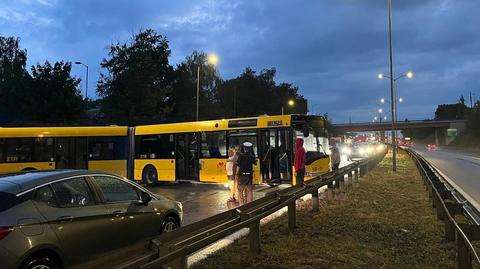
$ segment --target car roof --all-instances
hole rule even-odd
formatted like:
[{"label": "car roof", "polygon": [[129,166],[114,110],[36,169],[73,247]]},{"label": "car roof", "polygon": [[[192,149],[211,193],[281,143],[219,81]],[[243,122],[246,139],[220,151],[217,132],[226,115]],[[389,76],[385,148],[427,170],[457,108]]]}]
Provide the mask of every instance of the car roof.
[{"label": "car roof", "polygon": [[54,181],[66,178],[77,176],[83,176],[93,174],[103,174],[115,176],[115,175],[109,173],[96,171],[80,170],[51,170],[47,171],[33,171],[13,173],[4,174],[0,175],[0,192],[7,192],[17,194],[31,189],[41,185],[47,184]]}]

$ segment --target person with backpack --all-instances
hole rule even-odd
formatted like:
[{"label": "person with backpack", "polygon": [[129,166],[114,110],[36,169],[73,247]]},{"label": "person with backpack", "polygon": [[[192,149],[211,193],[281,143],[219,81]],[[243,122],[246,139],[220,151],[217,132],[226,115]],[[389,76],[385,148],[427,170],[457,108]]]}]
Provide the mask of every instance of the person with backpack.
[{"label": "person with backpack", "polygon": [[305,169],[306,156],[306,152],[303,146],[304,142],[303,138],[298,138],[296,139],[295,148],[295,153],[294,166],[296,174],[296,184],[299,185],[303,185],[304,183]]},{"label": "person with backpack", "polygon": [[244,142],[242,145],[241,152],[236,161],[236,170],[237,188],[238,192],[237,197],[241,205],[253,201],[253,166],[257,163],[253,151],[253,144],[249,142]]}]

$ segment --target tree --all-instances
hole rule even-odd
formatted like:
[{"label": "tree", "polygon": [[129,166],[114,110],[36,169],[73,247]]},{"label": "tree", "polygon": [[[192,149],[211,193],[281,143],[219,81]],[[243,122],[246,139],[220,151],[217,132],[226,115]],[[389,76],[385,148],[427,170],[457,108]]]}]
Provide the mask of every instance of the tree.
[{"label": "tree", "polygon": [[465,112],[467,108],[465,105],[460,102],[456,104],[443,104],[438,106],[435,113],[435,119],[438,120],[449,120],[464,119],[465,117]]},{"label": "tree", "polygon": [[32,78],[31,87],[25,101],[28,105],[28,119],[35,121],[50,123],[70,123],[82,117],[84,110],[84,105],[81,94],[78,88],[80,81],[79,79],[71,77],[71,63],[67,62],[56,62],[53,66],[47,61],[42,65],[38,64],[31,67]]},{"label": "tree", "polygon": [[465,106],[465,99],[463,95],[462,94],[459,100],[459,103]]},{"label": "tree", "polygon": [[187,56],[184,61],[177,65],[175,72],[175,78],[172,96],[173,103],[173,109],[172,116],[175,121],[192,121],[196,119],[197,78],[198,66],[200,72],[199,76],[200,78],[199,119],[208,119],[215,118],[219,115],[213,107],[217,107],[216,92],[217,94],[217,86],[221,83],[221,79],[214,65],[208,63],[208,57],[206,53],[194,51],[191,55]]},{"label": "tree", "polygon": [[167,113],[171,112],[173,104],[171,99],[173,75],[173,69],[169,62],[170,51],[167,39],[150,28],[135,34],[129,43],[111,45],[109,49],[109,59],[103,59],[101,66],[107,70],[108,74],[101,74],[97,87],[98,94],[104,98],[102,108],[106,118],[116,123],[127,124],[147,123],[164,120]]},{"label": "tree", "polygon": [[[298,94],[298,88],[293,86],[292,84],[284,83],[277,85],[274,80],[276,73],[275,68],[265,69],[258,74],[252,69],[247,67],[243,73],[236,78],[225,81],[219,86],[217,96],[219,107],[223,117],[239,117],[256,116],[264,114],[275,115],[281,114],[283,105],[285,114],[301,113],[303,114],[307,112],[306,107],[306,101],[302,96]],[[291,108],[288,104],[288,100],[293,100],[294,104]]]},{"label": "tree", "polygon": [[30,77],[26,69],[27,53],[25,49],[21,49],[18,38],[0,36],[0,121],[6,122],[21,119],[24,115],[26,107],[22,101],[26,95],[26,91],[29,85]]}]

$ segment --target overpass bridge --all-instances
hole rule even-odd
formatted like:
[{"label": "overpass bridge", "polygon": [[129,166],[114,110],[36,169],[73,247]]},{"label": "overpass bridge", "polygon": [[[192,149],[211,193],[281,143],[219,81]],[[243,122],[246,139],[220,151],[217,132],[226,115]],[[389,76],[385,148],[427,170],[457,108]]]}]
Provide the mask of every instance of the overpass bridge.
[{"label": "overpass bridge", "polygon": [[[454,140],[454,137],[447,137],[447,129],[457,129],[458,133],[462,133],[466,127],[466,120],[412,120],[410,121],[397,121],[395,125],[397,130],[420,129],[427,128],[434,129],[435,133],[435,140],[437,145],[447,145]],[[333,124],[336,131],[343,132],[358,132],[381,131],[383,137],[385,131],[389,131],[392,127],[392,123],[388,121],[384,122],[376,122],[354,123],[345,123]]]}]

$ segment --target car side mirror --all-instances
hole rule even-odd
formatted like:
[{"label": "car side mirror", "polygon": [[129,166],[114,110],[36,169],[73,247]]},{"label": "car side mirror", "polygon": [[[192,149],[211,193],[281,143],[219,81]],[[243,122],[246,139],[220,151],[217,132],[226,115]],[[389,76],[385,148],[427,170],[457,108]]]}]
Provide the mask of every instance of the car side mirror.
[{"label": "car side mirror", "polygon": [[147,205],[148,205],[148,204],[152,199],[152,197],[146,192],[142,192],[141,194],[141,198],[140,196],[142,204]]}]

